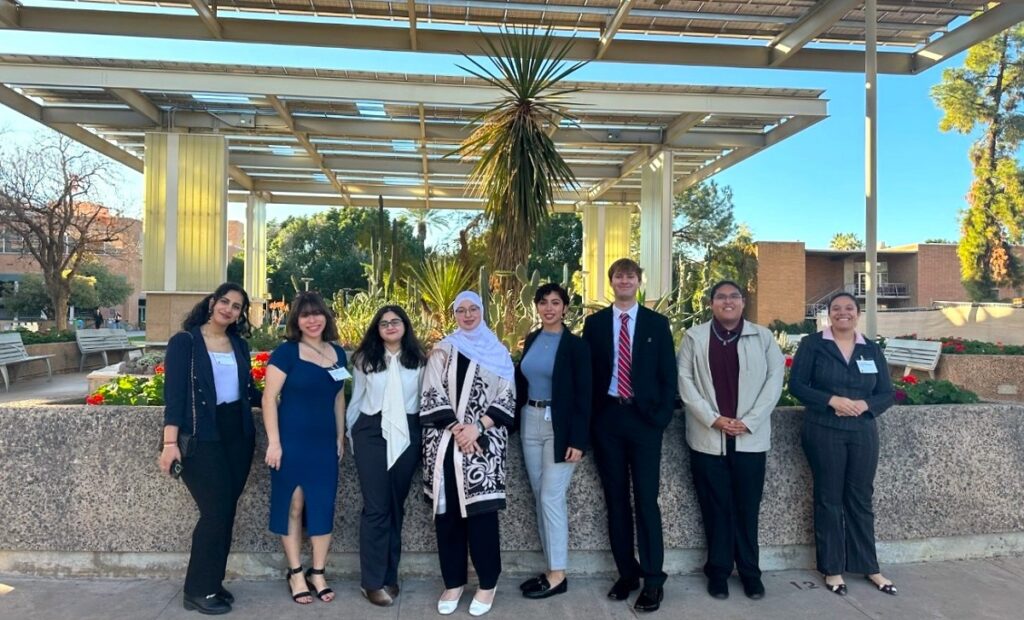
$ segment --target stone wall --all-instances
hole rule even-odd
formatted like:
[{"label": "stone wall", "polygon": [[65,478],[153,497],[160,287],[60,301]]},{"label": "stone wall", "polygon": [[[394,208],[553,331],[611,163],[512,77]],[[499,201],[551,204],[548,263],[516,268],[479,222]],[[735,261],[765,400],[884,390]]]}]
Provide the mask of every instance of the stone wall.
[{"label": "stone wall", "polygon": [[[196,513],[184,485],[160,474],[155,466],[162,414],[159,408],[55,406],[26,407],[0,406],[0,512],[5,518],[0,533],[0,571],[114,575],[181,574]],[[1022,549],[1024,522],[1024,405],[987,404],[966,406],[895,407],[880,419],[881,455],[875,492],[876,530],[883,562],[999,554]],[[769,456],[760,531],[764,569],[813,566],[810,474],[798,442],[803,409],[786,407],[773,414],[773,448]],[[703,534],[692,486],[681,420],[676,418],[666,434],[663,454],[661,503],[667,551],[666,570],[675,573],[698,570],[702,559]],[[267,531],[269,477],[261,459],[265,442],[261,426],[253,471],[239,507],[231,569],[234,575],[270,575],[283,566],[278,539]],[[570,493],[572,571],[609,572],[604,503],[591,457],[577,469]],[[508,570],[541,568],[534,513],[518,442],[513,440],[509,462],[509,508],[501,514],[503,558]],[[342,465],[332,563],[339,572],[357,571],[358,515],[361,503],[351,455],[347,453]],[[431,517],[417,485],[409,498],[404,532],[405,570],[437,570]]]},{"label": "stone wall", "polygon": [[1020,402],[1024,401],[1024,356],[1016,355],[972,355],[954,354],[941,356],[936,371],[936,378],[947,380],[957,385],[974,392],[983,400],[1015,401]]}]

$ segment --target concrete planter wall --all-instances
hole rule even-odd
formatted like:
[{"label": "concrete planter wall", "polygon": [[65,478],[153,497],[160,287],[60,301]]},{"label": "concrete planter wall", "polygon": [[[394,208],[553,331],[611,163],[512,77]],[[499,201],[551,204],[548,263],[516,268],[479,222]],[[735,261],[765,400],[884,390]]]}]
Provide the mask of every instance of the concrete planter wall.
[{"label": "concrete planter wall", "polygon": [[[54,375],[78,371],[81,356],[76,341],[66,342],[26,345],[26,350],[29,356],[38,355],[55,355],[50,361]],[[12,365],[8,368],[14,378],[19,377],[23,379],[46,376],[47,372],[45,361],[39,360],[32,362]],[[103,366],[102,355],[94,354],[87,359],[86,370],[93,370]],[[108,353],[112,362],[120,360],[119,353]]]},{"label": "concrete planter wall", "polygon": [[[0,405],[0,513],[5,517],[0,533],[0,572],[71,573],[101,575],[182,575],[196,512],[184,485],[158,473],[156,459],[163,411],[159,408],[56,406],[25,408]],[[962,406],[895,407],[880,418],[881,456],[876,483],[875,510],[880,555],[883,563],[997,555],[1024,551],[1024,405],[985,404]],[[799,443],[802,408],[786,408],[775,411],[760,529],[763,569],[813,567],[810,474]],[[667,551],[666,570],[675,573],[698,571],[704,560],[702,527],[692,485],[682,421],[678,415],[666,433],[662,459],[661,502]],[[239,506],[230,571],[235,576],[275,576],[283,565],[278,538],[267,531],[269,476],[262,460],[266,440],[257,414],[257,448],[251,476]],[[592,458],[588,456],[577,470],[569,493],[572,574],[611,572],[603,499]],[[519,438],[513,437],[508,466],[509,507],[501,515],[503,562],[508,573],[542,568],[532,498],[523,468]],[[331,567],[337,573],[358,573],[358,519],[361,503],[351,453],[342,461]],[[433,526],[418,483],[408,499],[404,539],[403,572],[437,574]]]},{"label": "concrete planter wall", "polygon": [[942,355],[936,370],[936,378],[948,380],[957,385],[977,393],[979,397],[985,400],[1013,401],[1024,402],[1024,356],[1014,355]]}]

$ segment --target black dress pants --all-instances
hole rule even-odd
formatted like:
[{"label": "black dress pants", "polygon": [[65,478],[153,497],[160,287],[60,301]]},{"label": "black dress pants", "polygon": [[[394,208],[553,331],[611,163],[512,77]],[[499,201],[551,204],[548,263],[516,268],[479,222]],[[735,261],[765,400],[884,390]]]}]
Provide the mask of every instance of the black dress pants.
[{"label": "black dress pants", "polygon": [[435,525],[439,558],[443,581],[446,589],[457,588],[466,584],[468,580],[467,550],[471,557],[482,589],[489,590],[495,587],[501,572],[500,544],[498,515],[497,511],[461,517],[457,489],[455,484],[453,451],[455,444],[451,441],[444,460],[444,475],[446,510],[444,514],[435,516]]},{"label": "black dress pants", "polygon": [[860,427],[853,430],[837,429],[804,421],[801,433],[802,446],[809,462],[813,478],[814,530],[815,534],[817,569],[825,575],[836,575],[846,572],[874,574],[879,572],[876,553],[872,502],[874,481],[879,453],[877,427],[874,420],[864,420]]},{"label": "black dress pants", "polygon": [[708,553],[703,573],[711,580],[727,579],[732,572],[734,563],[742,580],[760,578],[758,535],[758,519],[765,478],[766,452],[735,452],[735,439],[727,441],[727,455],[712,455],[690,450],[691,470],[702,516]]},{"label": "black dress pants", "polygon": [[[620,577],[629,580],[644,579],[644,586],[650,588],[663,586],[667,576],[663,571],[664,549],[661,515],[658,501],[663,431],[653,427],[640,419],[634,405],[623,405],[612,403],[605,407],[596,417],[593,427],[593,444],[595,461],[601,480],[607,506],[610,546]],[[634,508],[636,516],[636,547],[638,554],[634,552]],[[630,500],[631,484],[633,495],[632,507]]]},{"label": "black dress pants", "polygon": [[221,588],[231,544],[237,502],[248,478],[254,451],[254,436],[245,436],[242,425],[243,410],[239,402],[218,405],[216,418],[220,437],[220,441],[198,441],[193,455],[184,460],[181,477],[196,503],[200,516],[192,535],[191,553],[184,585],[185,595],[201,597],[215,593]]},{"label": "black dress pants", "polygon": [[410,438],[410,444],[390,469],[387,468],[387,445],[381,430],[381,414],[370,415],[362,414],[352,427],[353,452],[363,500],[363,506],[360,517],[360,549],[361,587],[369,591],[398,583],[398,567],[402,548],[401,534],[405,511],[405,504],[419,460],[422,440],[418,413],[407,416]]}]

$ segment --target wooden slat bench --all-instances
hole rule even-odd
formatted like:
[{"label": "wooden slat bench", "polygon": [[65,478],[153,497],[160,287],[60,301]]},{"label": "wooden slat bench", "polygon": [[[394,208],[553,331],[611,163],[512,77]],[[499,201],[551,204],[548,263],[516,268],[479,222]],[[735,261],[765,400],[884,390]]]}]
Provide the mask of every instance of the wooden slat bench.
[{"label": "wooden slat bench", "polygon": [[126,331],[119,329],[84,329],[76,331],[76,340],[81,353],[80,372],[83,370],[85,361],[88,355],[96,353],[103,355],[104,366],[109,365],[108,352],[120,352],[145,349],[143,345],[134,345],[130,342]]},{"label": "wooden slat bench", "polygon": [[48,381],[52,379],[52,367],[49,359],[55,356],[53,354],[29,356],[27,352],[20,333],[14,332],[12,333],[0,333],[0,374],[4,380],[5,391],[9,390],[10,381],[7,366],[22,363],[40,360],[45,360],[48,372]]},{"label": "wooden slat bench", "polygon": [[893,339],[886,342],[885,355],[887,362],[890,366],[904,366],[904,376],[912,370],[928,371],[930,378],[935,378],[935,372],[941,353],[942,342],[936,341],[928,341]]}]

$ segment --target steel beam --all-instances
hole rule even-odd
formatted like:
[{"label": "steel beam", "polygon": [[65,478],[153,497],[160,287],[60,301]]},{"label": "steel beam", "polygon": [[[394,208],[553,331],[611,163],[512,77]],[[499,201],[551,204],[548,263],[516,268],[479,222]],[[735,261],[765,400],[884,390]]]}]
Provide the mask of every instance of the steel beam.
[{"label": "steel beam", "polygon": [[607,21],[599,39],[598,49],[594,59],[599,61],[605,55],[611,43],[636,1],[637,0],[620,0],[619,6]]},{"label": "steel beam", "polygon": [[20,25],[20,14],[21,6],[11,0],[0,0],[0,29],[9,28],[18,28]]},{"label": "steel beam", "polygon": [[408,14],[408,26],[411,51],[417,51],[418,47],[417,38],[417,25],[416,4],[416,0],[407,0]]},{"label": "steel beam", "polygon": [[[998,34],[1024,20],[1024,2],[1015,0],[1002,2],[941,37],[933,41],[914,53],[912,72],[919,73],[965,50],[975,44]],[[878,72],[884,73],[882,58],[878,60]]]},{"label": "steel beam", "polygon": [[419,104],[418,108],[420,135],[420,143],[419,148],[421,155],[422,171],[422,175],[425,188],[425,200],[428,210],[430,207],[430,198],[431,194],[429,168],[429,162],[427,146],[425,111],[423,104]]},{"label": "steel beam", "polygon": [[809,42],[816,38],[835,24],[844,16],[859,5],[862,0],[821,0],[798,20],[791,24],[771,41],[768,46],[771,51],[771,67],[779,67],[789,60]]},{"label": "steel beam", "polygon": [[163,122],[161,109],[155,105],[144,95],[135,89],[113,88],[109,91],[120,99],[136,112],[142,115],[151,122],[154,126],[162,126]]},{"label": "steel beam", "polygon": [[209,32],[212,37],[216,39],[224,39],[223,29],[216,15],[216,5],[211,6],[204,0],[188,0],[198,15],[203,24]]},{"label": "steel beam", "polygon": [[321,170],[347,206],[350,202],[350,195],[344,184],[338,177],[335,172],[324,163],[324,158],[319,152],[315,145],[310,141],[308,135],[296,130],[296,122],[287,105],[274,95],[266,95],[265,98],[292,133],[296,139],[313,159],[318,163]]}]

